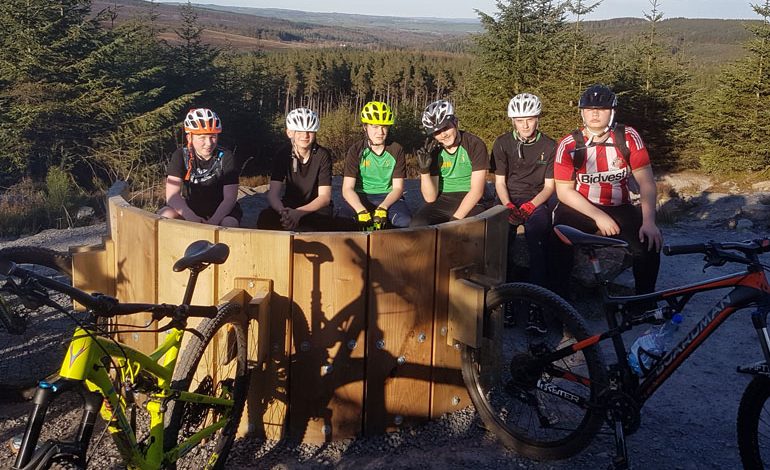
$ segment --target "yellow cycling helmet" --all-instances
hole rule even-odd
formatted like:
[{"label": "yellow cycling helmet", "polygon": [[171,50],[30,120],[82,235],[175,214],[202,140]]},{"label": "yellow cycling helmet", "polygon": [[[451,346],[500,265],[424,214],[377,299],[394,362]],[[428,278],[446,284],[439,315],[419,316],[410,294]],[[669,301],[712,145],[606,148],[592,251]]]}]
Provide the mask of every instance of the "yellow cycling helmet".
[{"label": "yellow cycling helmet", "polygon": [[381,125],[394,125],[394,117],[391,108],[386,103],[377,101],[372,101],[365,104],[361,112],[361,122],[366,124]]}]

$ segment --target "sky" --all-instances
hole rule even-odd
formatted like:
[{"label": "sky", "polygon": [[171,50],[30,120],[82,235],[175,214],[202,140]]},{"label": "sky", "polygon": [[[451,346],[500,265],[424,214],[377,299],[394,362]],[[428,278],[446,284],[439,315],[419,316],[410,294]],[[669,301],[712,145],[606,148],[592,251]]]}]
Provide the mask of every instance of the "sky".
[{"label": "sky", "polygon": [[[391,0],[379,2],[352,2],[348,0],[293,0],[289,2],[281,0],[194,0],[191,3],[225,5],[264,8],[278,8],[317,12],[335,12],[387,16],[459,18],[476,18],[475,8],[490,15],[496,13],[496,0],[449,0],[421,2],[412,0]],[[658,0],[658,10],[662,12],[665,18],[685,17],[690,18],[753,19],[760,19],[752,9],[750,3],[764,3],[758,0],[751,2],[744,0]],[[603,0],[593,13],[588,15],[583,19],[594,20],[622,17],[641,17],[650,12],[651,5],[649,0]],[[589,5],[597,0],[584,2]]]}]

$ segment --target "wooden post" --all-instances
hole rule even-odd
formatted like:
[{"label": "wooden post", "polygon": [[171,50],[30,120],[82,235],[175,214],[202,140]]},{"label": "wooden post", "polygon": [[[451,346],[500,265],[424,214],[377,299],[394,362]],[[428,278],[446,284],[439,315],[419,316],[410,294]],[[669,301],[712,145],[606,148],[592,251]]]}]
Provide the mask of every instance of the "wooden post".
[{"label": "wooden post", "polygon": [[350,232],[345,234],[319,233],[295,235],[293,247],[293,263],[292,349],[290,403],[290,436],[308,442],[327,442],[361,435],[364,391],[364,361],[366,321],[368,260],[367,234]]},{"label": "wooden post", "polygon": [[[157,262],[157,229],[159,217],[124,203],[111,207],[111,216],[114,220],[113,230],[118,234],[115,247],[115,267],[116,297],[125,302],[156,302]],[[119,340],[145,353],[152,352],[157,345],[156,334],[139,332],[119,333]],[[151,315],[145,312],[126,317],[122,317],[116,322],[128,326],[120,329],[134,329],[129,325],[135,325],[138,330],[150,323]]]},{"label": "wooden post", "polygon": [[[221,229],[218,234],[218,241],[227,244],[231,251],[230,259],[220,267],[218,282],[222,289],[233,288],[244,288],[253,296],[258,295],[259,287],[267,279],[272,280],[269,312],[260,305],[260,319],[251,319],[249,333],[249,356],[252,367],[249,395],[240,431],[244,431],[243,426],[246,421],[246,432],[257,437],[278,440],[284,437],[289,402],[288,393],[290,333],[291,251],[292,236],[289,232],[236,229]],[[264,321],[264,315],[269,315],[269,321]]]},{"label": "wooden post", "polygon": [[370,435],[397,430],[402,426],[418,424],[430,418],[430,374],[433,337],[433,300],[435,269],[436,230],[431,228],[372,232],[370,238],[368,323],[367,332],[367,366],[365,428],[366,434]]},{"label": "wooden post", "polygon": [[448,293],[451,269],[481,263],[484,255],[484,244],[485,224],[483,219],[470,218],[456,222],[437,226],[438,236],[436,259],[436,276],[433,353],[432,398],[431,418],[436,418],[448,412],[458,411],[470,405],[470,400],[461,375],[461,349],[447,345],[449,297]]}]

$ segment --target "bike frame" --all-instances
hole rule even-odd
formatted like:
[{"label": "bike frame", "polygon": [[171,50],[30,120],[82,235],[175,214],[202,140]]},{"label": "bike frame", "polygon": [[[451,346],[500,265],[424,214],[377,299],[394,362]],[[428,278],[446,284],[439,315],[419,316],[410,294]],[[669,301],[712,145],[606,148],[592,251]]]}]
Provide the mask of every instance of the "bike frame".
[{"label": "bike frame", "polygon": [[[631,329],[630,320],[634,315],[633,310],[627,308],[651,302],[666,301],[680,312],[694,294],[729,287],[734,287],[709,310],[688,334],[662,358],[658,361],[641,382],[631,387],[634,396],[640,404],[647,400],[700,345],[728,318],[737,310],[754,305],[758,307],[752,314],[752,321],[759,337],[765,360],[770,365],[770,337],[767,330],[767,315],[770,310],[770,288],[764,269],[748,270],[683,286],[642,295],[613,297],[608,295],[606,285],[602,283],[602,296],[609,330],[589,337],[584,340],[557,350],[540,358],[541,364],[548,365],[577,351],[597,344],[606,339],[612,339],[618,364],[624,372],[623,377],[635,377],[628,364],[626,347],[620,334]],[[549,372],[559,375],[566,379],[580,382],[589,385],[591,380],[568,371],[555,371],[553,367],[548,367]],[[618,313],[624,322],[618,322]],[[581,405],[588,405],[579,400]]]},{"label": "bike frame", "polygon": [[[20,469],[37,468],[40,463],[62,453],[85,457],[98,412],[102,416],[124,461],[130,468],[151,470],[176,461],[188,451],[229,422],[229,413],[225,413],[220,419],[186,439],[168,451],[164,452],[164,421],[167,402],[171,400],[217,406],[232,407],[233,400],[173,389],[170,385],[185,330],[171,328],[160,346],[148,355],[98,334],[94,330],[78,328],[73,335],[60,370],[60,378],[52,383],[41,382],[34,398],[34,404],[14,468]],[[85,399],[84,413],[74,442],[50,445],[34,453],[48,407],[54,398],[65,391],[77,389]],[[134,404],[116,391],[108,369],[113,363],[117,366],[122,386],[132,391],[140,374],[144,380],[151,376],[153,389],[145,405],[150,417],[150,432],[147,445],[137,442],[135,430],[125,411]]]}]

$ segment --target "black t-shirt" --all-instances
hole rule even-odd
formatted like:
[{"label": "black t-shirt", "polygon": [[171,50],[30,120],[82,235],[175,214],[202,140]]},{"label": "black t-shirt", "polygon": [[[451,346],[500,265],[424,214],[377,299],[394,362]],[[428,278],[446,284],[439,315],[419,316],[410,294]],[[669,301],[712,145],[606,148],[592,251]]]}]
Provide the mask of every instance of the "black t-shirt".
[{"label": "black t-shirt", "polygon": [[[218,147],[215,151],[213,157],[208,160],[193,158],[189,179],[184,184],[186,189],[183,194],[188,205],[198,216],[207,218],[213,215],[224,198],[223,189],[225,185],[238,184],[239,180],[239,170],[236,165],[232,152]],[[167,175],[178,177],[185,180],[188,172],[186,162],[189,158],[189,154],[186,148],[179,148],[172,155],[167,170]]]},{"label": "black t-shirt", "polygon": [[[284,183],[285,187],[283,202],[285,206],[295,208],[305,205],[318,197],[318,186],[332,186],[332,156],[329,150],[316,144],[312,148],[310,158],[304,163],[292,156],[292,146],[288,144],[279,149],[274,157],[271,175],[271,181],[276,181]],[[330,212],[330,207],[323,208],[323,212]]]},{"label": "black t-shirt", "polygon": [[538,139],[530,144],[521,144],[521,159],[517,150],[517,142],[512,133],[509,132],[498,137],[495,141],[492,148],[492,158],[495,163],[495,175],[501,175],[506,176],[506,184],[510,198],[515,199],[525,198],[530,200],[542,190],[544,185],[544,178],[553,179],[553,169],[556,147],[556,142],[545,134],[540,133]]}]

